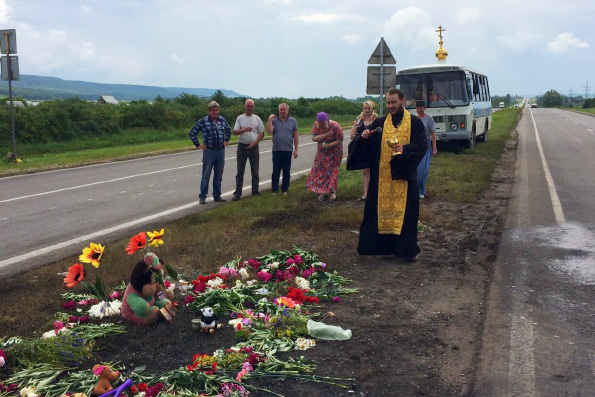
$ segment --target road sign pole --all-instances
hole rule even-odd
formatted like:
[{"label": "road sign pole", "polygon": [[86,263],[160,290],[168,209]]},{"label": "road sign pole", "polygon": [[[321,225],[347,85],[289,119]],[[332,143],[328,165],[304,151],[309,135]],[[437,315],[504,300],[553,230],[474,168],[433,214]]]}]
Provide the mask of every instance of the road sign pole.
[{"label": "road sign pole", "polygon": [[14,119],[14,107],[12,91],[12,80],[13,78],[11,64],[11,59],[10,52],[11,54],[10,43],[10,38],[11,32],[3,32],[7,57],[7,70],[8,74],[9,96],[10,103],[11,125],[13,149],[13,158],[16,162],[17,157],[18,158],[16,142],[16,137]]},{"label": "road sign pole", "polygon": [[384,48],[381,44],[380,49],[380,87],[379,104],[380,104],[379,108],[380,114],[379,112],[380,117],[383,117],[383,104],[384,96],[383,98],[384,84],[384,72],[383,68],[384,60]]},{"label": "road sign pole", "polygon": [[13,153],[15,161],[18,157],[17,153],[16,138],[14,118],[14,107],[12,91],[12,75],[10,55],[8,55],[7,64],[8,74],[9,78],[8,80],[9,90],[10,104],[11,122],[11,126],[13,145]]}]

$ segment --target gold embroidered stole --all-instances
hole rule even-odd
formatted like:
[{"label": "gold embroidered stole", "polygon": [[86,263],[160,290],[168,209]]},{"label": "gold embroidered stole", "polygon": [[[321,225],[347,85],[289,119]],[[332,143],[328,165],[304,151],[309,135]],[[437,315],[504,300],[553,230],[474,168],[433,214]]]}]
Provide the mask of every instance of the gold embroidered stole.
[{"label": "gold embroidered stole", "polygon": [[400,125],[396,129],[393,125],[391,113],[388,114],[383,127],[379,171],[378,196],[378,230],[379,234],[395,234],[400,235],[403,223],[407,198],[408,181],[404,180],[393,180],[391,172],[390,161],[392,157],[393,149],[386,143],[392,138],[396,137],[401,145],[409,144],[411,135],[411,116],[409,112],[404,109],[403,119]]}]

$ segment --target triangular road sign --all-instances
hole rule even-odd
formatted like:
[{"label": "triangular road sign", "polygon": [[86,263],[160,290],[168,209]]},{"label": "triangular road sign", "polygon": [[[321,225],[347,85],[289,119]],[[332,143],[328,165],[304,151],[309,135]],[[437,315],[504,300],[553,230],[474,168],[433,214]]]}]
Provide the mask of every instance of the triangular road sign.
[{"label": "triangular road sign", "polygon": [[382,64],[396,64],[396,61],[386,43],[382,37],[380,42],[371,56],[367,64],[381,64],[381,50],[382,52]]}]

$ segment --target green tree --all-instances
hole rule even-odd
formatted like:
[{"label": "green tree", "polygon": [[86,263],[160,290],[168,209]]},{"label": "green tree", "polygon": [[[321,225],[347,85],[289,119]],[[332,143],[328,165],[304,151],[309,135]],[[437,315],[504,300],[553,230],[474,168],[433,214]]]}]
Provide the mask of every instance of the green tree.
[{"label": "green tree", "polygon": [[541,106],[547,108],[554,107],[558,107],[562,106],[563,102],[563,98],[561,94],[560,94],[555,90],[552,89],[544,94],[542,98],[541,96],[541,101],[537,100],[539,101],[537,102],[541,102]]}]

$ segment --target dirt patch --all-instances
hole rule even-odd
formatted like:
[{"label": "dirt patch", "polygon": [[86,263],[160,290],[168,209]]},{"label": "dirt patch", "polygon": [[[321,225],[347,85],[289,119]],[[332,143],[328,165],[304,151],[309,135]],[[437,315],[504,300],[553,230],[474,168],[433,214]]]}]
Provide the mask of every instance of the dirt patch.
[{"label": "dirt patch", "polygon": [[[353,330],[353,338],[345,342],[318,341],[316,347],[305,352],[291,352],[293,356],[303,355],[317,364],[316,375],[355,378],[349,390],[316,383],[283,382],[259,384],[285,396],[460,396],[468,394],[473,386],[476,357],[479,347],[487,288],[499,241],[512,182],[516,140],[511,140],[494,174],[489,188],[476,203],[450,203],[431,200],[431,190],[421,204],[421,219],[427,228],[419,236],[422,253],[418,262],[413,264],[385,257],[361,257],[356,254],[358,222],[345,223],[341,228],[339,219],[328,229],[312,229],[311,222],[280,215],[275,219],[265,219],[252,225],[252,230],[257,233],[260,228],[289,227],[287,241],[302,248],[315,251],[329,268],[352,280],[358,292],[345,297],[341,301],[321,304],[320,311],[333,311],[336,316],[324,322]],[[173,324],[162,324],[144,329],[132,328],[125,335],[98,340],[98,361],[119,361],[129,366],[146,365],[149,372],[159,373],[191,364],[192,355],[199,353],[211,354],[218,348],[227,348],[235,343],[233,331],[227,327],[210,336],[191,330],[190,320],[195,315],[180,309]],[[332,203],[307,202],[315,215],[328,206],[349,213],[364,204],[339,200]]]}]

